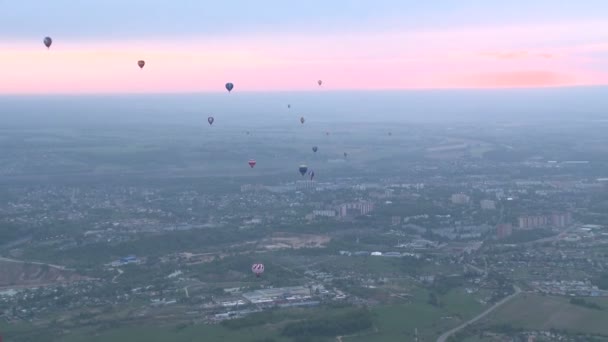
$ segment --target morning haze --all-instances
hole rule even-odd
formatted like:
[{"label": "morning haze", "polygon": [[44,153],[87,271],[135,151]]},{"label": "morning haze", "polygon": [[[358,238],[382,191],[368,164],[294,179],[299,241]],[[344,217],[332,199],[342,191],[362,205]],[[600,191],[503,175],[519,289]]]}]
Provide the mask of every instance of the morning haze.
[{"label": "morning haze", "polygon": [[385,342],[608,341],[608,78],[606,1],[451,0],[425,2],[404,0],[213,1],[109,0],[0,1],[0,102],[0,342]]},{"label": "morning haze", "polygon": [[486,90],[431,90],[409,91],[332,91],[323,93],[311,92],[268,92],[180,94],[60,96],[0,96],[0,104],[4,110],[3,125],[48,125],[52,126],[98,124],[135,124],[206,125],[207,116],[214,115],[220,125],[229,124],[251,127],[289,125],[302,115],[311,121],[343,125],[360,122],[377,123],[397,122],[401,123],[414,122],[515,122],[596,120],[607,119],[608,99],[604,94],[608,89],[604,87],[584,87],[578,88]]}]

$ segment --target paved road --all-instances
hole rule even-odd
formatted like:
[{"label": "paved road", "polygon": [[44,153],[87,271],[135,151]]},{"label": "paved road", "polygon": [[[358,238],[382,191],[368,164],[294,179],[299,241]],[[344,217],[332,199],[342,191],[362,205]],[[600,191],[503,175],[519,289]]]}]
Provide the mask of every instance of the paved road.
[{"label": "paved road", "polygon": [[123,270],[119,269],[117,269],[118,274],[113,277],[112,282],[113,283],[117,283],[117,278],[121,276],[124,272]]},{"label": "paved road", "polygon": [[32,261],[26,261],[18,260],[2,257],[0,257],[0,261],[10,262],[15,263],[27,263],[31,264],[47,266],[61,270],[74,271],[73,269],[67,268],[64,266],[45,263]]},{"label": "paved road", "polygon": [[521,289],[515,285],[515,292],[512,294],[504,298],[500,301],[496,303],[485,311],[480,314],[472,319],[464,323],[459,326],[448,331],[442,334],[437,340],[437,342],[445,342],[449,337],[468,326],[483,318],[489,314],[496,309],[512,299],[521,293]]}]

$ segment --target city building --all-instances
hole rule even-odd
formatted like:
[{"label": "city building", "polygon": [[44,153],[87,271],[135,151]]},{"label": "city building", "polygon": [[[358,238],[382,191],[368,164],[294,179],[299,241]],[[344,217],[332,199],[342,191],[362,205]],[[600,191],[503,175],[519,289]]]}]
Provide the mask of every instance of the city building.
[{"label": "city building", "polygon": [[567,226],[571,224],[572,220],[571,213],[567,212],[569,213],[552,213],[551,216],[551,223],[553,226],[562,228]]},{"label": "city building", "polygon": [[558,227],[562,228],[567,226],[572,223],[571,213],[567,212],[565,213],[560,213],[556,212],[549,215],[532,215],[520,216],[518,219],[518,227],[521,229],[532,229],[551,226],[554,227]]},{"label": "city building", "polygon": [[369,213],[374,210],[374,205],[372,202],[364,201],[349,203],[343,204],[338,207],[338,212],[340,217],[358,216],[370,214]]},{"label": "city building", "polygon": [[241,192],[255,192],[265,190],[265,188],[263,185],[259,184],[245,184],[241,186]]},{"label": "city building", "polygon": [[401,216],[392,216],[391,220],[391,224],[394,225],[400,225],[401,223]]},{"label": "city building", "polygon": [[301,180],[296,182],[296,190],[311,190],[316,188],[315,182],[312,180]]},{"label": "city building", "polygon": [[502,239],[507,237],[511,235],[513,230],[511,224],[498,224],[496,228],[496,235],[498,239]]},{"label": "city building", "polygon": [[540,215],[530,215],[528,216],[520,216],[518,219],[518,225],[520,229],[533,229],[547,226],[550,220],[546,217],[548,216]]},{"label": "city building", "polygon": [[480,203],[481,209],[486,210],[494,210],[496,209],[495,202],[492,200],[481,200]]},{"label": "city building", "polygon": [[314,209],[313,214],[316,218],[317,216],[324,217],[335,217],[336,215],[336,211],[334,210],[315,210]]},{"label": "city building", "polygon": [[459,205],[468,204],[470,201],[470,197],[464,194],[460,194],[453,194],[451,197],[451,202],[454,204],[461,204]]}]

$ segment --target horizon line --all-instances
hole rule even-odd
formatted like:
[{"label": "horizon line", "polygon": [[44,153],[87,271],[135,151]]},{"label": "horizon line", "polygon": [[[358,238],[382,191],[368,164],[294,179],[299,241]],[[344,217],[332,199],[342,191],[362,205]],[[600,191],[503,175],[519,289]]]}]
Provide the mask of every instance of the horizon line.
[{"label": "horizon line", "polygon": [[[603,88],[608,87],[608,83],[604,84],[578,85],[555,85],[533,86],[507,86],[485,87],[431,87],[409,88],[386,88],[382,89],[344,88],[303,89],[287,90],[274,89],[272,90],[241,90],[229,93],[226,96],[242,93],[248,94],[279,93],[322,93],[367,92],[371,93],[390,92],[422,92],[445,91],[500,91],[537,90],[578,89]],[[190,95],[213,94],[223,94],[228,92],[225,90],[217,90],[212,91],[206,90],[204,91],[168,91],[150,92],[146,91],[138,92],[62,92],[0,93],[0,97],[20,97],[37,96],[42,97],[65,96],[130,96],[153,95]]]}]

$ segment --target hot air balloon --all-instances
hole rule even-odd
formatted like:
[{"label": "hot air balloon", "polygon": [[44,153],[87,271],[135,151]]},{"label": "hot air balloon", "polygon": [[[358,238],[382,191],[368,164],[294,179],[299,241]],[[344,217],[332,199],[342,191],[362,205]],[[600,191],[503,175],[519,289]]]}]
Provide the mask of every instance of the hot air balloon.
[{"label": "hot air balloon", "polygon": [[312,148],[313,152],[317,152],[318,148],[317,146],[313,146]]},{"label": "hot air balloon", "polygon": [[254,168],[256,164],[256,161],[254,159],[250,159],[248,163],[251,168]]},{"label": "hot air balloon", "polygon": [[253,264],[251,268],[252,272],[257,276],[255,277],[260,277],[260,276],[264,271],[264,265],[260,263],[258,264]]},{"label": "hot air balloon", "polygon": [[233,83],[226,83],[225,87],[230,93],[234,87]]},{"label": "hot air balloon", "polygon": [[343,156],[344,154],[344,158],[346,158],[348,154],[346,153],[348,152],[344,152]]},{"label": "hot air balloon", "polygon": [[318,82],[317,82],[319,86],[322,86],[323,81],[322,80],[318,80]]},{"label": "hot air balloon", "polygon": [[210,116],[209,118],[208,116],[208,122],[211,126],[212,125],[214,121],[214,117]]},{"label": "hot air balloon", "polygon": [[305,120],[304,116],[303,118],[302,116],[300,119],[301,124],[304,124]]},{"label": "hot air balloon", "polygon": [[52,38],[50,37],[45,37],[43,40],[44,45],[48,48],[52,45]]},{"label": "hot air balloon", "polygon": [[305,165],[303,164],[299,166],[299,171],[303,177],[307,172],[308,170],[308,167]]},{"label": "hot air balloon", "polygon": [[143,60],[139,60],[137,63],[141,70],[142,68],[143,70],[143,68],[145,65],[145,61]]},{"label": "hot air balloon", "polygon": [[287,106],[289,110],[291,107],[291,105],[289,104]]}]

